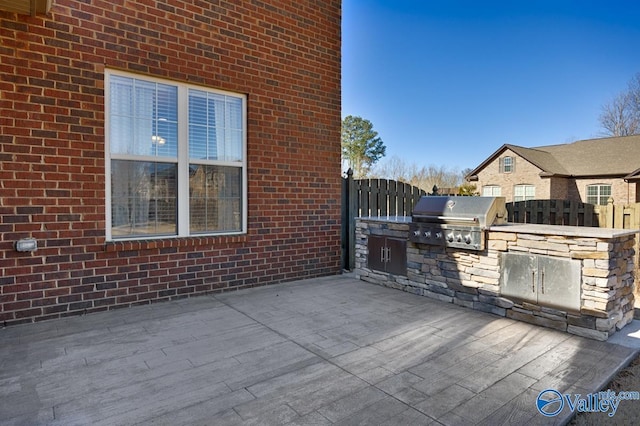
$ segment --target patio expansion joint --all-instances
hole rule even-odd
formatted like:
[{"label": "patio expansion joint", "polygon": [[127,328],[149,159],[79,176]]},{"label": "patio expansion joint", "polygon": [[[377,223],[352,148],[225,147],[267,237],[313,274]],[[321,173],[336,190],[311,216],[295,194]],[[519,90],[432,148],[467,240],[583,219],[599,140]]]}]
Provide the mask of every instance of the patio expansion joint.
[{"label": "patio expansion joint", "polygon": [[[214,299],[215,299],[229,308],[247,317],[253,321],[304,350],[313,354],[325,362],[335,367],[343,372],[360,380],[397,401],[409,409],[416,410],[429,417],[431,417],[417,409],[406,402],[398,398],[394,395],[382,389],[375,384],[370,382],[351,372],[346,369],[325,356],[321,353],[296,341],[290,337],[284,334],[255,318],[248,313],[241,310],[223,300],[218,299],[214,294]],[[364,347],[375,347],[370,344],[363,346]]]}]

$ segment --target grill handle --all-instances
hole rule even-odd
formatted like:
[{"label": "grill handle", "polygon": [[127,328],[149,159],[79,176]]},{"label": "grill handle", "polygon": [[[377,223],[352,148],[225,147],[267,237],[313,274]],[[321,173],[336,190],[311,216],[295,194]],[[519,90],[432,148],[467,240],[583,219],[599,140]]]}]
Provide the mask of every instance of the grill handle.
[{"label": "grill handle", "polygon": [[426,215],[414,214],[413,217],[421,219],[431,220],[448,221],[470,222],[474,223],[478,223],[479,219],[476,217],[466,217],[444,216],[440,216]]}]

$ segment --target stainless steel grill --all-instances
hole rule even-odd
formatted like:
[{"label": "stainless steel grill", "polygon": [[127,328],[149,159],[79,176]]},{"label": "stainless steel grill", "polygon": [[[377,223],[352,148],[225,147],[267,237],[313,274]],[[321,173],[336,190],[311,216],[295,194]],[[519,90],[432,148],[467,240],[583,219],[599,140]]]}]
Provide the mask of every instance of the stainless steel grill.
[{"label": "stainless steel grill", "polygon": [[409,240],[414,243],[473,250],[483,250],[485,246],[485,231],[488,227],[506,223],[507,214],[504,197],[468,197],[422,196],[414,208],[410,227]]}]

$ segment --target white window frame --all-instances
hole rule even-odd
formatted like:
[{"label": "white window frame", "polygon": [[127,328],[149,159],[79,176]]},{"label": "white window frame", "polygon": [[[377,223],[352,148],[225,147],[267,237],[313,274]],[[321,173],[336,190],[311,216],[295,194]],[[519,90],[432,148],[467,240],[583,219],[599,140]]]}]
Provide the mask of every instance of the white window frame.
[{"label": "white window frame", "polygon": [[[535,199],[535,185],[527,184],[519,184],[514,186],[514,193],[513,191],[514,197],[513,196],[514,202],[525,201]],[[523,194],[518,194],[519,190],[522,190]],[[532,193],[528,193],[530,189],[533,189]]]},{"label": "white window frame", "polygon": [[515,157],[511,156],[506,156],[499,159],[499,172],[502,173],[510,173],[514,172],[515,168]]},{"label": "white window frame", "polygon": [[[602,205],[607,205],[607,202],[612,193],[612,184],[600,183],[598,184],[592,184],[586,185],[586,194],[585,192],[586,198],[585,202],[589,204]],[[589,188],[597,188],[597,193],[595,196],[596,198],[596,202],[589,201],[589,197],[593,197],[589,193]],[[602,195],[602,188],[606,186],[609,190],[609,194],[606,195],[606,199],[601,199],[605,196]]]},{"label": "white window frame", "polygon": [[482,196],[501,196],[501,187],[498,185],[486,185],[482,187]]},{"label": "white window frame", "polygon": [[[225,91],[143,75],[113,70],[105,70],[105,164],[106,200],[105,212],[106,224],[106,241],[121,241],[163,239],[181,237],[235,235],[246,234],[247,230],[248,215],[247,208],[248,203],[247,160],[247,95]],[[169,235],[143,235],[120,237],[114,238],[112,234],[111,160],[126,160],[177,163],[172,159],[168,160],[162,157],[130,156],[119,154],[111,154],[110,137],[110,76],[121,76],[156,83],[175,86],[178,90],[178,100],[177,111],[178,115],[177,192],[177,210],[176,217],[177,233]],[[241,162],[211,160],[196,160],[190,161],[188,141],[189,127],[188,94],[191,89],[240,98],[242,102],[242,158]],[[241,196],[241,230],[199,233],[190,233],[189,192],[189,163],[205,165],[240,167],[242,171]]]}]

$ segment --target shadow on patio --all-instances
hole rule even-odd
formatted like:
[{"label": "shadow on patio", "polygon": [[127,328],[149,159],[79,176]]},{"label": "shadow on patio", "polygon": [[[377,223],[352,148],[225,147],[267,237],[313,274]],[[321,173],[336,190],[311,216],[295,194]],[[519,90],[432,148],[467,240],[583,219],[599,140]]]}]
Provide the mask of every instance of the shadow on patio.
[{"label": "shadow on patio", "polygon": [[339,424],[535,424],[563,423],[572,415],[566,408],[558,417],[546,418],[537,412],[536,399],[540,391],[551,387],[563,393],[587,393],[599,390],[615,372],[632,358],[635,351],[620,346],[598,342],[358,281],[347,275],[295,282],[218,295],[207,296],[35,324],[16,326],[1,330],[0,417],[4,424]]}]

